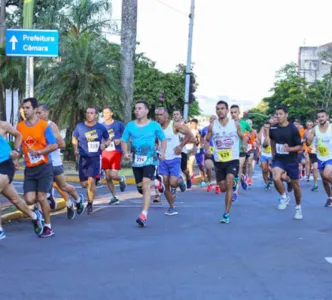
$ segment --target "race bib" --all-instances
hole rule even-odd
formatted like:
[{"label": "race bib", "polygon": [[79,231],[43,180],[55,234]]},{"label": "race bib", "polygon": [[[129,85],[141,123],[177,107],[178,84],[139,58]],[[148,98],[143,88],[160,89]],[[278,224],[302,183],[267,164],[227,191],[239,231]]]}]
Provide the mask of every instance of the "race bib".
[{"label": "race bib", "polygon": [[213,146],[210,146],[209,149],[210,153],[213,153],[214,149]]},{"label": "race bib", "polygon": [[91,153],[95,153],[99,151],[100,142],[98,141],[94,141],[92,142],[88,142],[88,152]]},{"label": "race bib", "polygon": [[318,153],[319,151],[320,156],[328,156],[329,154],[328,148],[325,146],[319,146],[318,149]]},{"label": "race bib", "polygon": [[115,151],[116,150],[114,142],[111,142],[107,148],[106,147],[106,151]]},{"label": "race bib", "polygon": [[271,146],[267,146],[269,147],[263,148],[263,152],[266,153],[271,153]]},{"label": "race bib", "polygon": [[253,146],[252,148],[252,144],[247,144],[247,151],[248,153],[251,149],[252,151]]},{"label": "race bib", "polygon": [[276,147],[276,152],[277,154],[286,155],[290,153],[286,151],[284,149],[284,144],[278,144],[277,142]]},{"label": "race bib", "polygon": [[32,155],[29,153],[28,152],[28,156],[31,164],[37,164],[42,161],[45,161],[45,159],[44,155]]},{"label": "race bib", "polygon": [[232,160],[232,153],[231,149],[225,149],[223,150],[219,150],[218,152],[219,160],[222,162],[226,162]]},{"label": "race bib", "polygon": [[139,155],[135,155],[134,163],[138,165],[142,165],[146,163],[145,162],[147,161],[147,156]]}]

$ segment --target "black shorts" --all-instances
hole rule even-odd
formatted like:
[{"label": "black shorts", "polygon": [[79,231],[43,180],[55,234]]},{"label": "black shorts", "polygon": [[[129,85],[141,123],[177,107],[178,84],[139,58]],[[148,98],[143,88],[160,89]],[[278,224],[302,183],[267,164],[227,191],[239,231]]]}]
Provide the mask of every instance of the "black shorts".
[{"label": "black shorts", "polygon": [[229,174],[233,174],[235,178],[236,177],[238,176],[239,166],[239,160],[231,160],[233,161],[225,162],[215,162],[215,166],[216,178],[217,182],[223,181],[226,180],[226,176]]},{"label": "black shorts", "polygon": [[250,154],[249,154],[246,152],[240,152],[239,157],[242,158],[248,158]]},{"label": "black shorts", "polygon": [[156,172],[156,166],[152,165],[146,165],[148,166],[138,167],[133,167],[133,173],[135,178],[136,184],[138,184],[142,183],[143,179],[144,178],[148,178],[152,180],[155,178]]},{"label": "black shorts", "polygon": [[55,177],[60,175],[64,173],[64,170],[63,165],[59,165],[61,166],[53,166],[53,176]]},{"label": "black shorts", "polygon": [[309,153],[309,156],[311,164],[318,163],[317,154],[313,153]]},{"label": "black shorts", "polygon": [[52,164],[42,164],[35,167],[26,167],[24,171],[24,182],[23,186],[24,194],[31,192],[40,192],[47,193],[49,190],[52,184],[53,180],[53,168]]},{"label": "black shorts", "polygon": [[0,174],[7,175],[9,180],[9,183],[11,183],[14,177],[15,171],[15,167],[13,162],[12,159],[9,159],[0,163]]},{"label": "black shorts", "polygon": [[255,159],[256,161],[257,157],[257,149],[253,149],[248,152],[248,157],[253,154],[253,159]]},{"label": "black shorts", "polygon": [[100,177],[101,171],[101,156],[87,157],[80,156],[79,161],[79,178],[81,182],[83,182],[87,181],[89,177],[94,178],[98,178],[99,175]]},{"label": "black shorts", "polygon": [[205,153],[204,157],[204,161],[208,160],[212,160],[214,163],[214,155],[213,154],[209,156],[208,157]]},{"label": "black shorts", "polygon": [[181,168],[182,172],[185,172],[187,169],[187,165],[188,157],[187,153],[185,153],[181,152]]}]

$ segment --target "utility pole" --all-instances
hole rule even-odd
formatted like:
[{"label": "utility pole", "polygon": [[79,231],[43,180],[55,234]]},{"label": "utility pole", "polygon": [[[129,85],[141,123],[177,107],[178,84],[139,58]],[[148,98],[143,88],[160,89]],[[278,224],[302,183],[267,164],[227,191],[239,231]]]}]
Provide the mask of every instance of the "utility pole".
[{"label": "utility pole", "polygon": [[[26,61],[26,89],[25,94],[26,98],[35,96],[34,95],[34,58],[30,56],[27,56]],[[23,15],[23,28],[26,29],[32,29],[33,25],[33,18],[34,0],[24,0]]]},{"label": "utility pole", "polygon": [[190,19],[189,28],[188,46],[187,59],[186,71],[185,82],[185,90],[184,107],[184,111],[183,116],[185,121],[188,117],[189,103],[189,94],[190,84],[191,66],[192,46],[193,34],[194,18],[195,4],[195,0],[191,0],[191,6],[189,18]]}]

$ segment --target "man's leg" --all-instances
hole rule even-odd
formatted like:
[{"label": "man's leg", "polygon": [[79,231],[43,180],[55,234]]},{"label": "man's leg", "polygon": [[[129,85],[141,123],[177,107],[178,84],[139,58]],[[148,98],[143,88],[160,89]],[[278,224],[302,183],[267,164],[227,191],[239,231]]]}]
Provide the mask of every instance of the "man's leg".
[{"label": "man's leg", "polygon": [[252,152],[251,151],[247,160],[248,162],[247,161],[248,171],[248,184],[251,185],[252,185],[253,168],[254,157],[254,153]]},{"label": "man's leg", "polygon": [[189,154],[190,153],[189,151],[188,155],[187,167],[189,172],[189,176],[192,177],[194,175],[193,166],[195,159],[195,155],[193,154]]},{"label": "man's leg", "polygon": [[279,194],[280,194],[279,198],[279,202],[278,209],[282,210],[286,209],[289,203],[290,199],[288,195],[286,194],[284,186],[282,181],[286,179],[287,175],[286,176],[285,168],[281,162],[275,161],[273,164],[273,178],[275,187]]},{"label": "man's leg", "polygon": [[261,163],[262,173],[263,179],[266,185],[270,184],[269,183],[269,172],[268,161],[262,161]]},{"label": "man's leg", "polygon": [[[7,175],[1,174],[0,175],[0,194],[2,194],[4,189],[9,185],[9,179]],[[6,237],[5,233],[4,232],[2,227],[1,214],[2,207],[0,207],[0,239],[2,239]]]},{"label": "man's leg", "polygon": [[332,179],[332,165],[327,163],[330,163],[330,161],[327,161],[321,168],[321,177],[323,181],[323,185],[325,190],[328,197],[328,198],[325,204],[325,207],[331,207],[332,205],[332,193],[331,189]]},{"label": "man's leg", "polygon": [[88,177],[87,186],[87,190],[88,202],[93,203],[95,197],[96,191],[96,179],[92,177]]},{"label": "man's leg", "polygon": [[116,191],[115,186],[113,182],[112,170],[108,169],[105,170],[106,178],[107,185],[109,189],[109,190],[114,198],[115,196],[116,198]]}]

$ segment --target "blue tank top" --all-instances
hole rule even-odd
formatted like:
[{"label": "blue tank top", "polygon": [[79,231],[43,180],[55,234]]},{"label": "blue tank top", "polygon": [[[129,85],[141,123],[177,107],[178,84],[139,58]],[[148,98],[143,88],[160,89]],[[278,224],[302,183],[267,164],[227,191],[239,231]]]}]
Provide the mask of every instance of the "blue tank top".
[{"label": "blue tank top", "polygon": [[10,155],[10,154],[12,150],[9,144],[6,139],[2,138],[4,137],[0,135],[0,163],[1,163],[11,158]]}]

